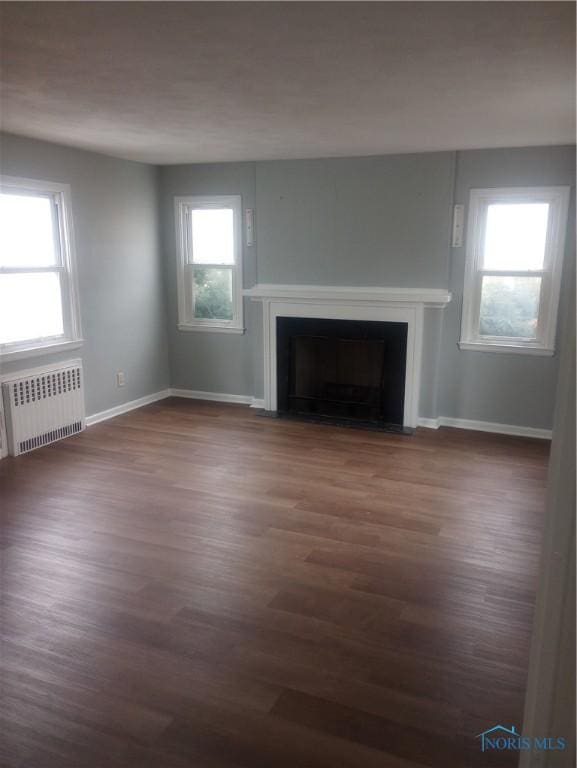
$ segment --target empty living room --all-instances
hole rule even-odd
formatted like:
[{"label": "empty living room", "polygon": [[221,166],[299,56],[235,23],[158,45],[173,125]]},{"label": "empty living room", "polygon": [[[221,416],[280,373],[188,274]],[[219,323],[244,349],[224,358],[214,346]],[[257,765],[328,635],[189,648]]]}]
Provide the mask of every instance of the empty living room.
[{"label": "empty living room", "polygon": [[575,368],[576,6],[574,2],[291,2],[134,2],[1,2],[0,7],[1,86],[0,189],[0,766],[9,768],[575,768]]}]

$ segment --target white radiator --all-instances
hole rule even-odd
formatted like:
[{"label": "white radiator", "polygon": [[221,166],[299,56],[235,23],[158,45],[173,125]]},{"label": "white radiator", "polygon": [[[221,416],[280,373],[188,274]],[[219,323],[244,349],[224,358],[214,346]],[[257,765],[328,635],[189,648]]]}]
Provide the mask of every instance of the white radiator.
[{"label": "white radiator", "polygon": [[82,431],[85,427],[84,395],[83,386],[82,365],[80,359],[45,368],[22,372],[9,377],[4,377],[2,384],[9,452],[15,456],[64,438]]}]

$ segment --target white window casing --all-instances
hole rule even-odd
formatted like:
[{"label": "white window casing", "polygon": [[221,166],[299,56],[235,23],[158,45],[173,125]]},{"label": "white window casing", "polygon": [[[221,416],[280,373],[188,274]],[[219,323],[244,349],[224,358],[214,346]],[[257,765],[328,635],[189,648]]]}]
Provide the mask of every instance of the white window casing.
[{"label": "white window casing", "polygon": [[0,275],[51,273],[57,275],[60,292],[63,332],[56,335],[42,335],[35,338],[27,338],[0,344],[0,358],[7,361],[78,348],[83,344],[81,327],[75,249],[72,219],[70,185],[49,181],[6,176],[0,176],[0,191],[5,194],[48,198],[52,207],[55,263],[47,266],[32,263],[15,266],[0,265]]},{"label": "white window casing", "polygon": [[[556,328],[569,198],[569,187],[532,187],[524,188],[473,189],[470,193],[467,233],[467,242],[460,348],[464,350],[550,355],[554,353]],[[537,270],[528,263],[522,269],[496,268],[486,269],[483,263],[489,206],[523,205],[524,204],[548,204],[548,211],[542,265]],[[541,278],[538,301],[535,333],[525,336],[481,334],[481,293],[484,278]]]},{"label": "white window casing", "polygon": [[[178,309],[178,329],[183,331],[218,332],[244,334],[243,314],[242,217],[241,197],[237,195],[215,195],[213,196],[197,196],[175,197],[175,213]],[[217,210],[222,211],[227,209],[232,212],[233,259],[229,262],[195,262],[192,244],[192,216],[195,211]],[[215,270],[229,270],[231,275],[232,291],[232,315],[229,319],[214,317],[195,317],[194,274],[198,269]]]}]

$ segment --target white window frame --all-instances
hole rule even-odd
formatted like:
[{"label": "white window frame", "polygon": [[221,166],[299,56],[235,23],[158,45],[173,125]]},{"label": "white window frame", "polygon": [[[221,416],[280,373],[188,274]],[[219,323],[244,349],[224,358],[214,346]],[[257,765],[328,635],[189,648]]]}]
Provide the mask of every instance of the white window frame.
[{"label": "white window frame", "polygon": [[6,193],[48,197],[52,202],[58,234],[57,253],[57,262],[56,266],[40,267],[0,267],[1,274],[52,272],[59,273],[60,279],[63,320],[63,333],[56,336],[25,340],[0,345],[0,358],[6,361],[80,348],[83,344],[78,293],[78,286],[72,217],[70,185],[49,181],[1,175],[0,180],[0,190]]},{"label": "white window frame", "polygon": [[[470,193],[467,233],[467,243],[460,349],[550,356],[554,354],[557,318],[569,198],[569,187],[524,187],[517,188],[472,189]],[[481,268],[488,206],[500,203],[549,203],[549,213],[543,270],[485,270]],[[542,278],[536,339],[495,336],[483,336],[479,335],[481,293],[483,275],[510,276],[538,276]]]},{"label": "white window frame", "polygon": [[[241,207],[241,195],[216,195],[214,196],[197,196],[175,197],[175,208],[177,265],[178,319],[178,329],[182,331],[200,331],[232,333],[240,334],[244,333],[243,312],[243,267],[242,260],[243,252]],[[203,264],[195,265],[210,268],[229,268],[232,273],[232,293],[233,315],[232,320],[193,318],[193,281],[192,276],[193,268],[190,222],[190,211],[197,209],[214,209],[231,208],[233,212],[234,252],[234,265],[212,264]]]}]

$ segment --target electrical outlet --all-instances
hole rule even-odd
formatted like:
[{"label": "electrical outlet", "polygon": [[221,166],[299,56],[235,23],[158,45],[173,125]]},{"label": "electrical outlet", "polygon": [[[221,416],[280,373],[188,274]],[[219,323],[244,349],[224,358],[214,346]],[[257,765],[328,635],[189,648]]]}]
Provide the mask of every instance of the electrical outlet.
[{"label": "electrical outlet", "polygon": [[121,387],[125,386],[125,373],[122,371],[118,371],[116,375],[117,385],[117,387]]}]

